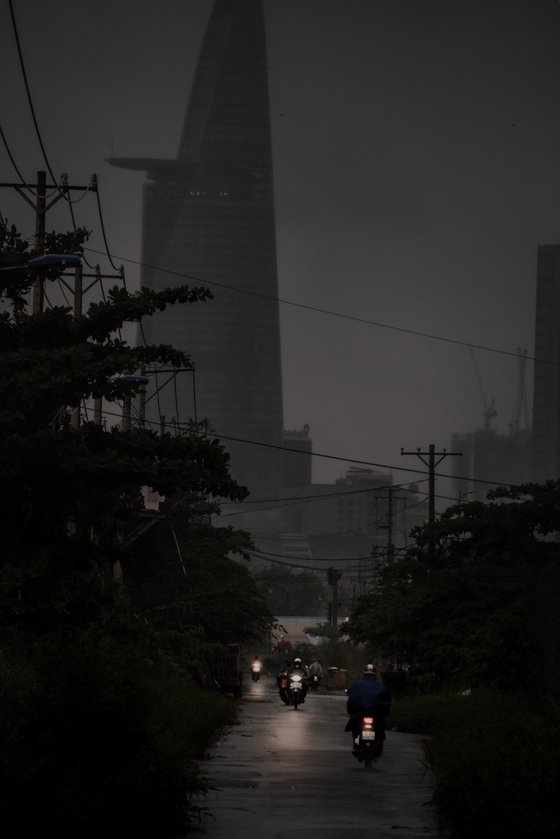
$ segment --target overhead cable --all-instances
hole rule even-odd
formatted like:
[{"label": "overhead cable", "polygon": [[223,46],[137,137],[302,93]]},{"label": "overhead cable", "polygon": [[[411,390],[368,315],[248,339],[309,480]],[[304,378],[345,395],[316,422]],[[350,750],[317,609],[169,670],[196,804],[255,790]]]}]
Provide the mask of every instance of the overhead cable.
[{"label": "overhead cable", "polygon": [[[457,345],[517,358],[554,364],[560,364],[560,362],[538,359],[523,353],[510,351],[457,339],[446,337],[408,328],[398,326],[339,312],[270,295],[252,290],[240,288],[211,280],[207,280],[188,273],[152,265],[118,255],[119,260],[142,267],[168,274],[184,279],[256,297],[285,305],[367,325]],[[95,253],[102,253],[92,248],[87,248]]]},{"label": "overhead cable", "polygon": [[[427,476],[430,471],[407,467],[377,463],[372,461],[356,459],[313,451],[309,452],[286,446],[224,435],[213,432],[205,431],[205,436],[214,438],[218,440],[227,440],[255,446],[270,448],[286,452],[332,460],[393,471],[399,471]],[[435,472],[436,477],[495,486],[509,485],[509,482],[499,481]],[[187,431],[189,424],[185,422],[176,424]],[[147,425],[158,426],[156,421],[145,420]],[[103,411],[109,416],[120,416],[114,412]]]}]

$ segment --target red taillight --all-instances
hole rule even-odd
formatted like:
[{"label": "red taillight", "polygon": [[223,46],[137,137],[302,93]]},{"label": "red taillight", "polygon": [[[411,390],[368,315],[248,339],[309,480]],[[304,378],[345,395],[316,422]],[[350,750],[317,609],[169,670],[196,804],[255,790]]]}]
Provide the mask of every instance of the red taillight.
[{"label": "red taillight", "polygon": [[373,717],[364,717],[363,720],[364,725],[369,726],[373,726],[375,721]]}]

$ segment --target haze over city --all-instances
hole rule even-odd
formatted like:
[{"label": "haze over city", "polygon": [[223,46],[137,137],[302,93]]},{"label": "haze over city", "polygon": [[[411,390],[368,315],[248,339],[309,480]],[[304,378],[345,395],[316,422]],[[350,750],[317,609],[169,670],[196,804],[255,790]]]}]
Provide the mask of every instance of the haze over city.
[{"label": "haze over city", "polygon": [[[285,426],[298,429],[309,423],[315,451],[332,457],[313,459],[313,479],[332,482],[349,464],[330,459],[334,456],[390,467],[398,483],[416,474],[399,470],[422,468],[414,458],[401,458],[400,449],[450,448],[452,433],[483,425],[484,400],[495,400],[494,428],[506,434],[516,409],[519,374],[518,348],[533,354],[537,246],[560,242],[559,181],[560,5],[554,0],[523,0],[461,3],[450,0],[351,0],[265,0],[274,163]],[[161,6],[128,0],[79,7],[67,0],[48,5],[32,0],[13,0],[20,46],[41,138],[54,174],[67,173],[71,183],[84,184],[97,173],[107,243],[114,263],[124,265],[129,288],[139,287],[143,174],[110,167],[108,157],[175,157],[203,32],[212,6],[212,0],[166,0]],[[19,170],[30,183],[45,165],[29,105],[8,5],[3,3],[0,21],[2,75],[8,92],[1,127]],[[94,196],[88,195],[74,207],[76,222],[93,230],[88,259],[110,269]],[[34,212],[12,188],[1,189],[0,212],[30,237],[34,233]],[[69,229],[71,221],[62,202],[47,215],[47,229]],[[6,149],[0,145],[0,169],[4,183],[17,181]],[[469,343],[473,345],[485,396],[480,391]],[[528,362],[526,387],[531,402],[532,364]]]}]

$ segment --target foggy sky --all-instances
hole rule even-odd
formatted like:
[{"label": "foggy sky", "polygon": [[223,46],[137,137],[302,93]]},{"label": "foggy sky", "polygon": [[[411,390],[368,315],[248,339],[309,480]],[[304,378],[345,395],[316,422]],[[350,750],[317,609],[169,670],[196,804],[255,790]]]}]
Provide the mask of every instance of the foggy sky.
[{"label": "foggy sky", "polygon": [[[265,0],[272,118],[282,339],[285,427],[298,429],[308,422],[316,452],[393,466],[396,483],[412,477],[402,467],[422,468],[415,458],[401,458],[400,449],[451,448],[451,433],[471,431],[483,424],[483,404],[467,342],[487,348],[475,350],[487,400],[496,399],[495,429],[506,433],[515,412],[518,382],[517,346],[533,354],[537,245],[560,242],[560,3],[548,0]],[[68,172],[71,183],[87,183],[92,172],[98,175],[106,235],[115,264],[124,264],[129,288],[139,286],[142,174],[110,167],[107,157],[175,157],[202,35],[212,6],[211,0],[114,0],[85,4],[68,1],[13,0],[28,80],[44,145],[54,173]],[[20,170],[29,182],[45,167],[27,102],[7,1],[0,5],[0,66],[4,87],[1,123]],[[34,231],[34,213],[12,189],[0,189],[0,211],[30,236]],[[95,230],[89,246],[104,252],[95,198],[90,194],[74,208],[77,223]],[[314,480],[333,481],[349,465],[317,457],[313,463]],[[47,215],[47,229],[72,227],[62,202]],[[18,181],[5,150],[0,145],[0,181]],[[88,260],[110,269],[104,254],[88,253]],[[527,364],[527,393],[531,403],[532,367]],[[292,304],[336,312],[346,319]]]}]

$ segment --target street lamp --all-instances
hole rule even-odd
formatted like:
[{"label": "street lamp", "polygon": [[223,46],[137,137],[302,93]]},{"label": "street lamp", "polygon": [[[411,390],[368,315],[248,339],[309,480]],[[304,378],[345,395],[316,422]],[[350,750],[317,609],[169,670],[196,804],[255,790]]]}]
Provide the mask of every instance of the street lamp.
[{"label": "street lamp", "polygon": [[28,269],[35,273],[35,279],[33,283],[32,314],[38,314],[42,311],[43,305],[43,280],[42,273],[54,268],[59,268],[74,267],[78,272],[81,267],[81,256],[78,254],[62,254],[55,253],[51,254],[44,254],[33,258],[23,265],[1,266],[0,271],[20,271]]},{"label": "street lamp", "polygon": [[[78,278],[78,271],[81,267],[81,256],[77,254],[43,254],[28,261],[27,266],[36,270],[37,274],[33,286],[32,313],[39,314],[43,308],[43,279],[41,272],[54,268],[74,267],[78,270],[76,275]],[[81,272],[79,272],[80,280],[81,286]]]},{"label": "street lamp", "polygon": [[47,270],[54,267],[73,267],[81,265],[81,256],[78,254],[58,254],[43,254],[28,261],[26,267],[33,268],[39,270]]}]

